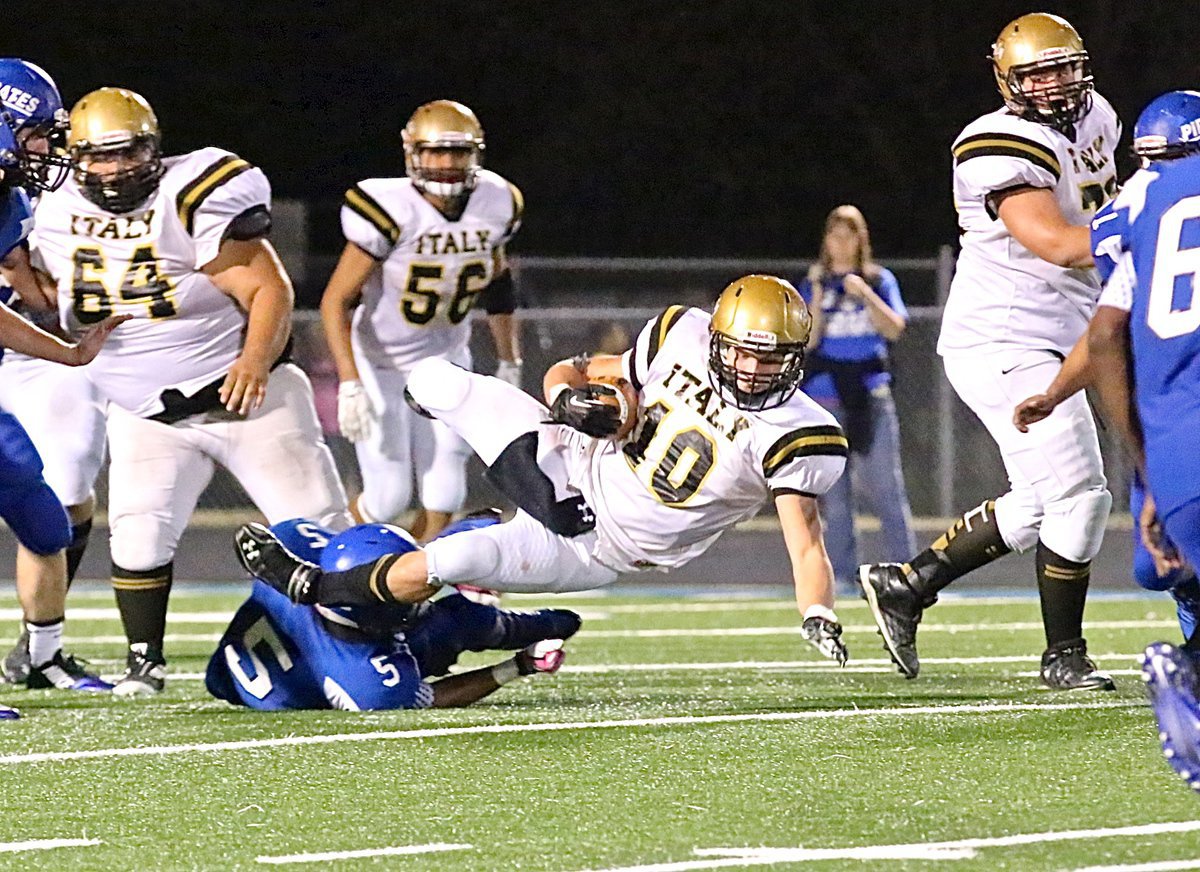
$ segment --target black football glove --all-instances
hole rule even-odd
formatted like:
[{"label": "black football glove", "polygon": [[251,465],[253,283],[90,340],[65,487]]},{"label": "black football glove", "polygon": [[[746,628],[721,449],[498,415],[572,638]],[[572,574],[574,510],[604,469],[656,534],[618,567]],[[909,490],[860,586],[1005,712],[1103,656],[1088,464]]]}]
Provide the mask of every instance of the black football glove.
[{"label": "black football glove", "polygon": [[838,623],[819,616],[813,616],[804,620],[802,626],[802,635],[809,642],[825,657],[836,661],[839,666],[844,666],[848,659],[848,651],[841,638],[842,632],[842,626]]},{"label": "black football glove", "polygon": [[615,389],[607,385],[589,384],[581,388],[568,388],[561,391],[555,399],[551,407],[551,418],[554,422],[566,425],[595,438],[606,438],[616,433],[621,425],[617,406],[601,402],[598,398],[605,395],[616,395]]}]

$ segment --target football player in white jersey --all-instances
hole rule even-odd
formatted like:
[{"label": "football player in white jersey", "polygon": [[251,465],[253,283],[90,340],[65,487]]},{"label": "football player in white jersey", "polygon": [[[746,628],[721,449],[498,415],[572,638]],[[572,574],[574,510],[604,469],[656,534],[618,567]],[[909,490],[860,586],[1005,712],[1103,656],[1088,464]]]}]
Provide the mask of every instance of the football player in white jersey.
[{"label": "football player in white jersey", "polygon": [[[487,466],[489,478],[520,508],[512,521],[434,541],[418,554],[388,557],[348,572],[326,573],[290,554],[262,525],[246,525],[237,533],[238,552],[249,571],[301,602],[423,601],[444,584],[468,583],[516,592],[558,592],[589,589],[612,583],[620,573],[679,567],[703,553],[724,532],[774,500],[779,516],[805,635],[824,655],[843,663],[847,655],[833,606],[833,577],[816,502],[844,472],[848,443],[832,415],[798,390],[812,318],[797,291],[783,279],[756,275],[738,279],[723,291],[713,314],[674,305],[648,323],[627,353],[564,361],[549,369],[544,384],[549,407],[495,378],[470,373],[441,358],[430,358],[413,368],[407,389],[413,403],[463,436]],[[622,443],[608,437],[617,431],[616,412],[596,395],[614,388],[588,382],[600,376],[623,376],[638,390],[641,409],[637,429]]]},{"label": "football player in white jersey", "polygon": [[106,404],[107,434],[111,458],[109,508],[113,585],[130,647],[127,672],[114,691],[132,697],[160,692],[166,676],[162,645],[175,548],[216,463],[229,470],[264,514],[274,521],[301,514],[341,528],[349,523],[345,496],[316,418],[310,382],[287,356],[293,298],[291,284],[266,236],[270,227],[270,190],[265,174],[234,154],[213,147],[163,159],[157,118],[144,97],[122,88],[102,88],[84,96],[71,111],[68,145],[77,167],[69,181],[37,204],[34,239],[35,264],[57,282],[61,316],[71,330],[115,312],[132,315],[88,369]]},{"label": "football player in white jersey", "polygon": [[414,364],[433,356],[470,367],[468,315],[479,299],[485,308],[500,363],[497,375],[519,387],[520,365],[515,331],[513,282],[505,258],[505,245],[520,225],[524,201],[516,186],[481,166],[485,135],[470,108],[446,99],[420,105],[402,131],[408,177],[364,179],[347,192],[340,217],[346,245],[322,299],[321,310],[326,337],[339,373],[339,423],[342,434],[355,444],[364,490],[354,503],[355,514],[364,522],[389,522],[409,507],[414,477],[422,510],[410,528],[418,539],[432,539],[465,501],[468,445],[443,423],[420,418],[403,402],[403,391]]},{"label": "football player in white jersey", "polygon": [[950,384],[986,427],[1001,451],[1010,483],[1010,491],[965,513],[945,534],[907,563],[859,567],[860,581],[891,657],[907,679],[920,669],[914,638],[922,613],[953,580],[1009,552],[1036,549],[1036,568],[1047,646],[1042,658],[1041,681],[1055,689],[1113,689],[1113,683],[1088,657],[1081,624],[1092,559],[1099,550],[1110,505],[1094,420],[1082,394],[1062,404],[1045,429],[1021,433],[1011,426],[1012,407],[1023,398],[1046,391],[1074,343],[1085,332],[1101,288],[1090,252],[1089,220],[1117,188],[1113,153],[1122,129],[1110,104],[1093,90],[1088,57],[1078,33],[1060,17],[1034,12],[1008,23],[993,46],[993,69],[1005,106],[970,123],[954,142],[954,191],[963,243],[945,312],[938,346]]}]

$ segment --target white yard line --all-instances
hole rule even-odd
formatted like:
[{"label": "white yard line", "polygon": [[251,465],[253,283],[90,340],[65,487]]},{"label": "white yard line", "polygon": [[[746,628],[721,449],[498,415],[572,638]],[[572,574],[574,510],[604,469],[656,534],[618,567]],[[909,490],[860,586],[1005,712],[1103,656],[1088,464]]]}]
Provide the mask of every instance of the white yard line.
[{"label": "white yard line", "polygon": [[0,843],[0,853],[11,853],[72,847],[84,847],[100,845],[102,841],[98,839],[43,839],[17,842]]},{"label": "white yard line", "polygon": [[346,851],[298,854],[279,856],[260,856],[255,859],[258,863],[278,865],[286,864],[324,862],[336,860],[365,858],[370,857],[423,854],[473,849],[473,845],[465,844],[434,843],[424,845],[402,846]]},{"label": "white yard line", "polygon": [[552,722],[525,724],[503,724],[283,737],[279,738],[158,746],[123,747],[91,750],[13,754],[0,756],[0,765],[148,756],[155,757],[197,752],[214,752],[236,750],[259,750],[271,748],[355,742],[434,738],[469,735],[555,732],[619,728],[671,727],[756,722],[792,722],[812,720],[923,715],[1000,714],[1078,710],[1124,709],[1143,707],[1141,702],[1110,701],[1085,703],[1040,703],[978,704],[823,710],[726,715],[666,717],[582,722]]},{"label": "white yard line", "polygon": [[[976,858],[979,849],[1114,837],[1140,836],[1200,831],[1200,821],[1183,821],[1132,826],[1070,831],[1048,832],[952,841],[841,848],[726,848],[696,849],[695,854],[708,859],[648,864],[587,871],[592,872],[686,872],[693,870],[763,866],[785,863],[838,860],[955,860]],[[1145,868],[1179,869],[1195,867],[1187,866],[1147,866],[1143,867],[1105,867],[1129,870]]]},{"label": "white yard line", "polygon": [[1074,872],[1173,872],[1173,870],[1191,870],[1200,869],[1200,858],[1189,860],[1172,860],[1126,865],[1115,865],[1083,867],[1072,871]]},{"label": "white yard line", "polygon": [[[798,625],[768,627],[696,628],[670,628],[623,630],[581,630],[579,635],[591,638],[673,638],[725,636],[732,637],[746,637],[788,635],[799,635],[802,628]],[[1006,623],[960,624],[934,623],[921,625],[922,636],[931,632],[960,633],[1031,631],[1043,631],[1042,622],[1012,622]],[[1086,630],[1113,630],[1163,628],[1178,627],[1178,621],[1166,619],[1146,619],[1140,620],[1105,621],[1088,621],[1085,626]],[[844,633],[876,633],[876,625],[844,625]]]}]

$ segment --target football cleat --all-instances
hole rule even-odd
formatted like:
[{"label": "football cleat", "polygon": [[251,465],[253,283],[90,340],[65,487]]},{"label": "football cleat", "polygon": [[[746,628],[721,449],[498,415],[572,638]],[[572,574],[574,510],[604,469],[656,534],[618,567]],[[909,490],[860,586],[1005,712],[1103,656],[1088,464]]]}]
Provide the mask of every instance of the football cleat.
[{"label": "football cleat", "polygon": [[166,677],[165,660],[160,652],[145,643],[136,643],[131,645],[127,658],[127,668],[124,675],[113,688],[113,694],[120,697],[131,698],[151,696],[163,692]]},{"label": "football cleat", "polygon": [[102,693],[112,691],[115,686],[88,671],[72,656],[64,655],[61,648],[50,661],[39,666],[32,666],[25,682],[28,689],[55,689]]},{"label": "football cleat", "polygon": [[1159,643],[1149,645],[1139,659],[1159,731],[1159,737],[1163,753],[1171,767],[1195,790],[1200,791],[1200,683],[1193,660],[1187,652],[1168,643]]},{"label": "football cleat", "polygon": [[516,654],[516,660],[520,675],[530,675],[538,673],[552,674],[557,672],[565,662],[564,639],[547,639],[532,644]]},{"label": "football cleat", "polygon": [[312,604],[317,602],[315,581],[321,574],[317,565],[299,558],[285,547],[269,528],[257,523],[251,523],[242,526],[235,534],[235,550],[242,566],[251,575],[287,596],[293,603]]},{"label": "football cleat", "polygon": [[29,676],[31,665],[29,650],[29,634],[23,627],[13,648],[6,654],[0,667],[0,672],[4,681],[13,684],[20,684],[25,682]]},{"label": "football cleat", "polygon": [[885,563],[859,566],[859,582],[890,657],[900,673],[908,680],[918,676],[920,665],[915,640],[918,625],[922,617],[923,607],[920,596],[911,588],[901,564]]},{"label": "football cleat", "polygon": [[19,710],[2,704],[0,704],[0,720],[15,720],[21,717]]},{"label": "football cleat", "polygon": [[1096,665],[1087,654],[1086,640],[1080,638],[1052,646],[1043,653],[1040,673],[1043,683],[1049,688],[1059,690],[1094,690],[1115,691],[1115,685],[1111,677],[1106,673],[1099,671]]}]

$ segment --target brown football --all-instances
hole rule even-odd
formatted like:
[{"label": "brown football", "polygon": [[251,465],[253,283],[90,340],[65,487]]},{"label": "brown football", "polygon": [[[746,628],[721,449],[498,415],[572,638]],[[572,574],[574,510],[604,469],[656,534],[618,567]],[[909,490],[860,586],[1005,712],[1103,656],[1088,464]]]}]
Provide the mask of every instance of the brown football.
[{"label": "brown football", "polygon": [[634,428],[638,419],[639,403],[638,392],[627,379],[617,376],[601,376],[589,380],[593,384],[600,384],[615,388],[616,394],[602,396],[602,401],[613,405],[617,407],[621,425],[615,434],[608,438],[617,441],[624,440]]}]

